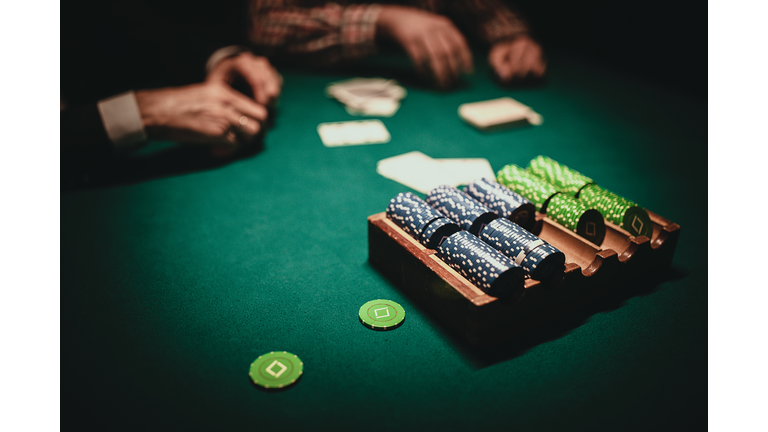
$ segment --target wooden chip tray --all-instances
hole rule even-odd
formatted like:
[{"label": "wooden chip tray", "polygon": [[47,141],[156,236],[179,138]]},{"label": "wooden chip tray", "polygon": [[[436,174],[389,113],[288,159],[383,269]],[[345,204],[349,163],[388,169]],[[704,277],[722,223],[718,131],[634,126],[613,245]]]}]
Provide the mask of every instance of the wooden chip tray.
[{"label": "wooden chip tray", "polygon": [[537,212],[535,234],[566,254],[566,263],[563,277],[546,284],[527,278],[524,291],[514,297],[501,299],[486,294],[438,258],[435,250],[427,249],[401,229],[382,212],[368,217],[369,262],[410,297],[472,347],[490,347],[512,339],[534,328],[586,305],[604,296],[626,288],[636,281],[662,271],[671,264],[680,233],[679,226],[651,212],[649,214],[654,225],[652,238],[632,236],[626,231],[606,220],[606,236],[601,246],[595,245]]}]

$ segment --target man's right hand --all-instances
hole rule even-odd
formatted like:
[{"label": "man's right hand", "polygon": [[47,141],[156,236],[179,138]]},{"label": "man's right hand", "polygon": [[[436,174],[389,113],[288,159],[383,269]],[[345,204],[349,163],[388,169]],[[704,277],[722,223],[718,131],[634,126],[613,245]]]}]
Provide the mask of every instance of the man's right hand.
[{"label": "man's right hand", "polygon": [[261,129],[261,124],[267,117],[267,109],[259,104],[223,83],[211,82],[180,87],[137,91],[136,97],[144,128],[150,138],[174,140],[182,142],[215,146],[214,153],[221,156],[234,152],[238,145],[248,143]]},{"label": "man's right hand", "polygon": [[434,79],[439,87],[446,88],[455,84],[461,74],[473,72],[473,66],[471,52],[464,37],[454,25],[449,18],[410,7],[394,6],[383,6],[377,22],[377,31],[379,35],[394,40],[402,46],[414,64],[418,72],[426,76]]}]

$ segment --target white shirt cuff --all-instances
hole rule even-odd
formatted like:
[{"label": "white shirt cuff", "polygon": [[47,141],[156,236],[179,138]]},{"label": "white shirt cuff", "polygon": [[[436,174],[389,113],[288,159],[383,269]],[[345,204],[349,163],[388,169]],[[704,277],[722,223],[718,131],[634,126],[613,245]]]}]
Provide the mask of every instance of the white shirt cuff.
[{"label": "white shirt cuff", "polygon": [[213,68],[219,63],[226,58],[234,56],[243,52],[248,51],[247,47],[237,45],[233,45],[218,49],[211,55],[206,63],[205,69],[206,73],[210,73]]},{"label": "white shirt cuff", "polygon": [[134,92],[130,91],[125,93],[98,101],[97,106],[107,135],[114,144],[116,149],[120,152],[128,150],[145,141],[147,137],[143,127],[141,116]]}]

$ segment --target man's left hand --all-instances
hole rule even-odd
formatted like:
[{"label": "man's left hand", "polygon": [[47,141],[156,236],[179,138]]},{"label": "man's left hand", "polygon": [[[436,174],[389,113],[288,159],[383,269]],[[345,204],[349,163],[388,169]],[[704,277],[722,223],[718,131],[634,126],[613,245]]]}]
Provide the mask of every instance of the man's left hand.
[{"label": "man's left hand", "polygon": [[283,80],[281,76],[265,57],[256,56],[249,52],[244,52],[235,56],[227,58],[218,63],[209,73],[206,79],[207,82],[217,81],[232,85],[237,78],[242,78],[252,90],[254,100],[261,105],[269,106],[274,104],[280,94]]}]

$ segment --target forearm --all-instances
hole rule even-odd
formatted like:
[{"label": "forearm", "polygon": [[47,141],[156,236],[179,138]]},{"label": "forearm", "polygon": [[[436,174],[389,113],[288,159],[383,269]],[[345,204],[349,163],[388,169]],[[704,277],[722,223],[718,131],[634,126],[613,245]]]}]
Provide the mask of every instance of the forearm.
[{"label": "forearm", "polygon": [[272,57],[312,59],[315,63],[329,64],[339,60],[363,57],[376,52],[375,39],[376,22],[380,12],[379,5],[355,5],[343,7],[332,3],[321,7],[311,8],[287,7],[262,7],[260,1],[252,1],[251,6],[251,21],[249,39],[257,52]]},{"label": "forearm", "polygon": [[467,1],[450,1],[448,7],[451,18],[455,20],[459,26],[476,38],[490,45],[506,40],[510,40],[529,33],[529,27],[520,14],[510,8],[504,3],[498,0],[471,0]]}]

